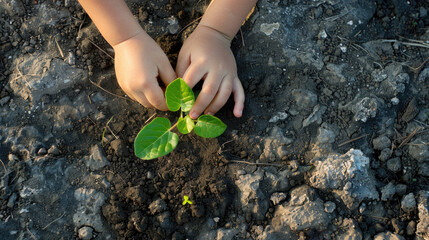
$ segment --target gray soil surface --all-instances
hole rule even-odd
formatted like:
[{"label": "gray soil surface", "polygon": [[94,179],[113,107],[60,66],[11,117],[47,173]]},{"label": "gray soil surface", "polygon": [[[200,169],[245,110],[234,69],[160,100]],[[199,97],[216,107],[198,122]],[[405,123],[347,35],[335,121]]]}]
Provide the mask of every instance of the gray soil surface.
[{"label": "gray soil surface", "polygon": [[[429,2],[425,0],[261,0],[232,43],[238,66],[239,75],[246,92],[245,114],[237,120],[232,115],[232,100],[216,115],[228,125],[226,132],[217,139],[202,139],[194,134],[180,136],[180,142],[173,152],[156,160],[144,161],[134,156],[133,144],[135,136],[151,117],[160,116],[175,119],[177,114],[146,109],[126,97],[116,82],[113,65],[114,52],[76,1],[18,0],[0,0],[0,228],[0,239],[254,239],[263,240],[288,239],[429,239]],[[143,27],[163,48],[174,66],[183,40],[192,32],[209,1],[185,0],[140,1],[131,0],[127,3]],[[182,204],[185,194],[194,204]]]}]

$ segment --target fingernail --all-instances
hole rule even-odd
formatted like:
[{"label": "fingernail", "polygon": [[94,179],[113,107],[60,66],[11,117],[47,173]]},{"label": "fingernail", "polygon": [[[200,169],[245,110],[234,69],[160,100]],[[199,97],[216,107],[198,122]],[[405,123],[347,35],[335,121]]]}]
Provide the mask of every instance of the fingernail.
[{"label": "fingernail", "polygon": [[198,117],[198,114],[194,112],[191,112],[190,114],[191,118],[195,119],[196,118]]},{"label": "fingernail", "polygon": [[205,114],[210,115],[214,115],[212,112],[208,112]]}]

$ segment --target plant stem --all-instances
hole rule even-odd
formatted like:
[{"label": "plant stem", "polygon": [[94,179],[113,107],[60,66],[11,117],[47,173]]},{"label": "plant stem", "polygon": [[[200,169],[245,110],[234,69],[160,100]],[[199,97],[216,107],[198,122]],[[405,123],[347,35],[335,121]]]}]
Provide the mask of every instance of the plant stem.
[{"label": "plant stem", "polygon": [[178,122],[177,120],[177,122],[167,131],[171,131],[172,130],[177,126]]}]

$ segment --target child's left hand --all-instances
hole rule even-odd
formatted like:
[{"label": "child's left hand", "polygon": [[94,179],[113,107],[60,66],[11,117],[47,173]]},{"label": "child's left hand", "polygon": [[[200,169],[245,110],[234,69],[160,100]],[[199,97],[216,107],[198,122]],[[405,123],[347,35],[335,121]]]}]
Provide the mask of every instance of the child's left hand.
[{"label": "child's left hand", "polygon": [[204,79],[202,89],[190,113],[191,118],[195,119],[203,113],[212,115],[219,111],[227,101],[233,92],[235,104],[233,112],[236,117],[241,117],[244,106],[244,101],[245,97],[242,85],[237,75],[237,69],[235,59],[230,47],[230,40],[228,37],[214,29],[200,24],[185,42],[180,51],[176,68],[178,76],[182,76],[185,82],[192,88],[202,79]]}]

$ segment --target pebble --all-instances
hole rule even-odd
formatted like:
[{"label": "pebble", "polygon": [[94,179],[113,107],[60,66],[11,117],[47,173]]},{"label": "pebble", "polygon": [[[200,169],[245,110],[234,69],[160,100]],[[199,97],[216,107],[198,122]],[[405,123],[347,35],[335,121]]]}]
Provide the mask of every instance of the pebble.
[{"label": "pebble", "polygon": [[285,193],[281,192],[276,192],[271,195],[270,199],[273,203],[274,206],[278,205],[280,203],[286,199],[287,197],[287,195]]},{"label": "pebble", "polygon": [[39,155],[43,155],[47,154],[47,152],[46,148],[40,148],[37,153]]},{"label": "pebble", "polygon": [[406,193],[407,189],[407,185],[403,184],[399,184],[395,186],[396,190],[396,193],[401,196],[402,196]]},{"label": "pebble", "polygon": [[410,221],[407,226],[406,231],[407,235],[414,235],[414,234],[416,230],[416,223],[413,219],[413,221]]},{"label": "pebble", "polygon": [[384,162],[385,161],[390,157],[391,150],[389,149],[391,148],[386,148],[382,150],[379,156],[379,160]]},{"label": "pebble", "polygon": [[399,172],[401,169],[401,159],[398,157],[390,159],[387,162],[387,168],[391,171],[395,173]]},{"label": "pebble", "polygon": [[81,228],[78,231],[79,239],[85,240],[89,240],[92,239],[93,235],[93,229],[91,227],[85,226]]},{"label": "pebble", "polygon": [[381,200],[383,201],[387,201],[391,199],[396,192],[396,189],[394,184],[392,183],[394,182],[389,182],[387,185],[382,188],[381,193],[382,193]]},{"label": "pebble", "polygon": [[375,150],[380,150],[391,147],[391,141],[387,136],[383,135],[378,137],[373,140],[373,146]]},{"label": "pebble", "polygon": [[413,193],[410,193],[406,195],[402,198],[401,205],[401,209],[404,211],[409,213],[415,210],[416,208],[416,201]]},{"label": "pebble", "polygon": [[336,204],[334,202],[328,201],[324,203],[324,208],[325,212],[330,213],[332,213],[336,208]]}]

